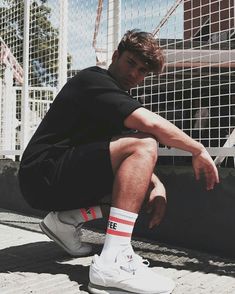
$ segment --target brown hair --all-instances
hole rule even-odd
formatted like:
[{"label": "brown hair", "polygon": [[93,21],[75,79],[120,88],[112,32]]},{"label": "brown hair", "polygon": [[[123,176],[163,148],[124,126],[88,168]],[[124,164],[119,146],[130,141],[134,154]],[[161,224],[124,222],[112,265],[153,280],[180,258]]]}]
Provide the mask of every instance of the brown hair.
[{"label": "brown hair", "polygon": [[130,51],[135,54],[148,65],[150,71],[156,72],[154,73],[159,74],[163,71],[164,65],[164,56],[162,51],[157,41],[151,33],[141,31],[137,29],[132,29],[134,30],[129,30],[125,33],[118,46],[118,51],[120,55],[125,51]]}]

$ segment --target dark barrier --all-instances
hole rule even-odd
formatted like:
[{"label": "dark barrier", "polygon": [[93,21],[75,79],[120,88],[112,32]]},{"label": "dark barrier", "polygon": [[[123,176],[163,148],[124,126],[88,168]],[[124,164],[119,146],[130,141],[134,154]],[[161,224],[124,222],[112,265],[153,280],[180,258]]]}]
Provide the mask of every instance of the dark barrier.
[{"label": "dark barrier", "polygon": [[136,234],[147,238],[176,244],[182,246],[234,257],[235,257],[235,231],[234,227],[235,223],[235,169],[219,168],[220,182],[213,191],[206,191],[204,181],[196,181],[191,167],[181,167],[177,166],[173,167],[162,166],[157,168],[157,173],[165,185],[167,190],[168,203],[166,217],[160,226],[151,230],[147,229],[147,224],[148,220],[143,212],[139,219],[139,224],[136,228]]},{"label": "dark barrier", "polygon": [[30,215],[40,216],[44,216],[46,213],[31,208],[25,201],[21,194],[19,187],[17,176],[19,165],[19,163],[7,159],[3,159],[5,160],[0,160],[0,208],[11,210],[22,213]]},{"label": "dark barrier", "polygon": [[[220,168],[219,171],[221,182],[213,191],[206,191],[203,181],[196,182],[191,167],[167,166],[158,166],[156,171],[159,176],[165,185],[167,190],[168,200],[167,212],[162,224],[151,230],[148,229],[148,217],[141,211],[134,232],[135,236],[142,237],[185,247],[196,249],[226,256],[235,257],[235,231],[234,227],[235,223],[235,169]],[[10,160],[0,160],[0,207],[22,213],[31,215],[44,216],[46,212],[31,209],[24,200],[20,192],[17,179],[17,173],[19,164]],[[95,221],[91,225],[104,229],[105,225],[105,221]]]}]

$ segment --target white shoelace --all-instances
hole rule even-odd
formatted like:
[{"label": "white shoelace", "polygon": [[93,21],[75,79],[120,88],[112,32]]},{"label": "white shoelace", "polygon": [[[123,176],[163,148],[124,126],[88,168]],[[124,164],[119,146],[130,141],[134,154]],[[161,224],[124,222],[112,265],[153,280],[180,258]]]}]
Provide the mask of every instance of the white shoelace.
[{"label": "white shoelace", "polygon": [[121,269],[129,273],[132,273],[134,276],[139,267],[143,267],[141,266],[148,267],[150,265],[149,261],[147,259],[143,259],[143,258],[136,254],[133,256],[130,257],[132,258],[127,257],[127,262],[128,266],[120,266],[120,270]]}]

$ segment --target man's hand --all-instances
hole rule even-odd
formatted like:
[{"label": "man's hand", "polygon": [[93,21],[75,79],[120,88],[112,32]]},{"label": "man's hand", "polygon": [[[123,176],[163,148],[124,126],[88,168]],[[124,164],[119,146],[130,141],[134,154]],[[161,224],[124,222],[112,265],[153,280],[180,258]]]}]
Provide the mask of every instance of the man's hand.
[{"label": "man's hand", "polygon": [[150,214],[150,218],[149,227],[150,229],[160,224],[165,214],[167,202],[165,197],[160,195],[158,195],[154,197],[153,198],[148,204],[149,204],[147,212]]},{"label": "man's hand", "polygon": [[206,186],[207,190],[211,190],[214,188],[215,184],[219,183],[219,178],[218,171],[210,155],[209,154],[206,149],[203,149],[199,154],[193,155],[192,159],[192,163],[196,180],[200,180],[200,173],[204,173],[206,181]]},{"label": "man's hand", "polygon": [[150,215],[150,217],[149,228],[153,228],[155,226],[160,224],[165,214],[167,202],[166,197],[166,191],[164,186],[157,176],[153,174],[151,181],[151,190],[146,205],[146,210]]}]

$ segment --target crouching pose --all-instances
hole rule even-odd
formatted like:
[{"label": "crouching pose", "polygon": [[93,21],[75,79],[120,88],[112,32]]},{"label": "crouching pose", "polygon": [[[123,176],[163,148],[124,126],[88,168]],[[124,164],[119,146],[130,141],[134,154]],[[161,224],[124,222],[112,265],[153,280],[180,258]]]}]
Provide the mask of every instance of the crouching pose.
[{"label": "crouching pose", "polygon": [[[50,212],[41,223],[41,230],[71,255],[78,256],[89,254],[92,250],[89,245],[81,242],[81,228],[84,222],[103,217],[108,208],[109,217],[105,242],[101,254],[94,256],[90,269],[89,292],[94,293],[113,293],[114,289],[120,293],[171,293],[174,287],[174,282],[168,278],[158,275],[148,267],[148,262],[135,253],[131,245],[132,232],[141,207],[145,202],[150,216],[150,229],[161,221],[165,207],[165,188],[153,172],[157,161],[157,142],[191,152],[193,168],[197,179],[201,171],[205,174],[207,189],[212,189],[219,180],[217,170],[211,158],[204,147],[162,117],[145,109],[139,102],[131,97],[127,91],[141,82],[151,72],[160,74],[165,63],[162,52],[153,36],[149,33],[133,30],[124,35],[113,55],[111,64],[107,70],[95,66],[83,70],[67,82],[55,99],[46,115],[31,139],[22,157],[19,173],[19,180],[23,196],[33,208],[45,210]],[[111,195],[110,210],[104,200],[105,195]]]}]

